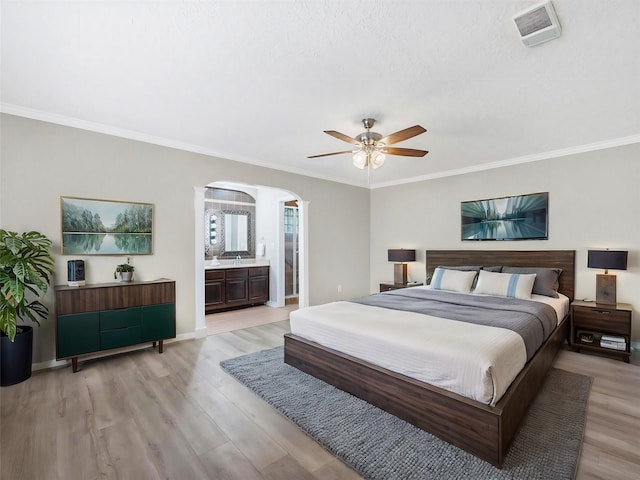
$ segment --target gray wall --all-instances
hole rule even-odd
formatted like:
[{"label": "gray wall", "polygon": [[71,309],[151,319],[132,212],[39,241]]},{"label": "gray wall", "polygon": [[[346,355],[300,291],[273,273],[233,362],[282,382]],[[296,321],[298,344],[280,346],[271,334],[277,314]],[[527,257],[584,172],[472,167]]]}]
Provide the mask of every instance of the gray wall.
[{"label": "gray wall", "polygon": [[[303,201],[309,201],[309,300],[311,305],[368,293],[369,280],[369,191],[365,189],[116,137],[4,114],[1,118],[0,217],[2,228],[16,231],[39,230],[54,241],[56,268],[53,284],[66,284],[66,262],[73,257],[60,255],[60,196],[70,196],[154,203],[154,255],[133,257],[137,280],[147,280],[164,277],[177,281],[177,319],[179,336],[192,333],[195,325],[194,284],[195,231],[194,186],[203,186],[215,181],[228,181],[277,187],[296,193]],[[113,282],[112,273],[116,265],[125,261],[123,256],[85,256],[88,283]],[[48,362],[55,358],[53,313],[36,331],[34,363]],[[45,301],[51,312],[55,311],[53,292],[48,292]],[[337,292],[337,284],[342,284],[342,294]]]},{"label": "gray wall", "polygon": [[[409,266],[409,274],[413,280],[425,282],[425,250],[433,248],[450,249],[576,249],[576,298],[595,298],[595,275],[602,271],[586,268],[587,249],[593,248],[629,249],[628,271],[609,271],[617,274],[618,301],[634,305],[633,340],[640,341],[640,303],[637,296],[640,291],[640,187],[640,144],[624,146],[480,172],[373,190],[371,194],[371,291],[377,291],[379,282],[393,279],[393,266],[386,261],[387,248],[417,248],[417,261]],[[460,240],[460,201],[524,194],[549,191],[549,239],[544,241],[464,242]]]}]

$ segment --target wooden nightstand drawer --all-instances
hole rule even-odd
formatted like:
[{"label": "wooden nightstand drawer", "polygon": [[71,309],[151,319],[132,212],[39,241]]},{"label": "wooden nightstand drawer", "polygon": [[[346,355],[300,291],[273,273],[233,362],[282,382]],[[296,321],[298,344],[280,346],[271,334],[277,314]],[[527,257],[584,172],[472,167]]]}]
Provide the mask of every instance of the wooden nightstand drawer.
[{"label": "wooden nightstand drawer", "polygon": [[613,310],[605,308],[590,308],[575,306],[573,309],[573,318],[574,326],[584,329],[592,329],[625,335],[628,335],[631,318],[630,312]]}]

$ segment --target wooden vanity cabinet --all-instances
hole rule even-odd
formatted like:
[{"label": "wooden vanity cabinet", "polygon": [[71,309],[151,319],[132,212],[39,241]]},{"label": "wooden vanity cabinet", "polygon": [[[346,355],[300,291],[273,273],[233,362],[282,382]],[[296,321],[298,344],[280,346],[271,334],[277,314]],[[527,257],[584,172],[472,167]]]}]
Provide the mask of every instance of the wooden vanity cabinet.
[{"label": "wooden vanity cabinet", "polygon": [[260,266],[258,267],[235,267],[210,269],[205,271],[205,313],[212,313],[217,311],[230,310],[251,305],[266,303],[269,298],[269,266]]},{"label": "wooden vanity cabinet", "polygon": [[205,311],[208,312],[215,309],[224,307],[226,301],[225,286],[225,270],[214,269],[214,270],[205,270],[205,287],[204,291],[205,299]]}]

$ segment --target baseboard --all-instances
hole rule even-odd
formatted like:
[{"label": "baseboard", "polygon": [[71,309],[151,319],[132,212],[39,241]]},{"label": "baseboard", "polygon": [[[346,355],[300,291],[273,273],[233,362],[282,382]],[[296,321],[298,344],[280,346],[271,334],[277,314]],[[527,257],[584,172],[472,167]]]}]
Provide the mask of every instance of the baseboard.
[{"label": "baseboard", "polygon": [[194,336],[192,337],[198,339],[205,338],[207,335],[207,330],[206,326],[196,330],[192,335]]},{"label": "baseboard", "polygon": [[[118,349],[109,350],[108,352],[83,355],[79,358],[82,360],[87,360],[99,358],[114,354],[118,354],[149,348],[150,343],[146,342],[132,346]],[[64,367],[70,365],[71,359],[55,360],[35,363],[32,364],[32,371],[36,371],[55,368]],[[175,338],[165,340],[164,345],[181,341],[206,337],[206,329],[205,327],[203,336],[198,336],[201,330],[184,334],[180,334]]]}]

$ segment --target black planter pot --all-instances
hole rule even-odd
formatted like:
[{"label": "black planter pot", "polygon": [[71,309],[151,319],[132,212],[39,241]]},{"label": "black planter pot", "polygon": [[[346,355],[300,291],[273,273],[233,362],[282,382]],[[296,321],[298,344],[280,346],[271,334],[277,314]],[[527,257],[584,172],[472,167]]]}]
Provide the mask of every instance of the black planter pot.
[{"label": "black planter pot", "polygon": [[32,372],[33,327],[27,326],[19,326],[22,332],[16,334],[14,342],[11,342],[7,336],[3,334],[0,337],[0,386],[6,386],[13,385],[24,381],[30,377]]}]

